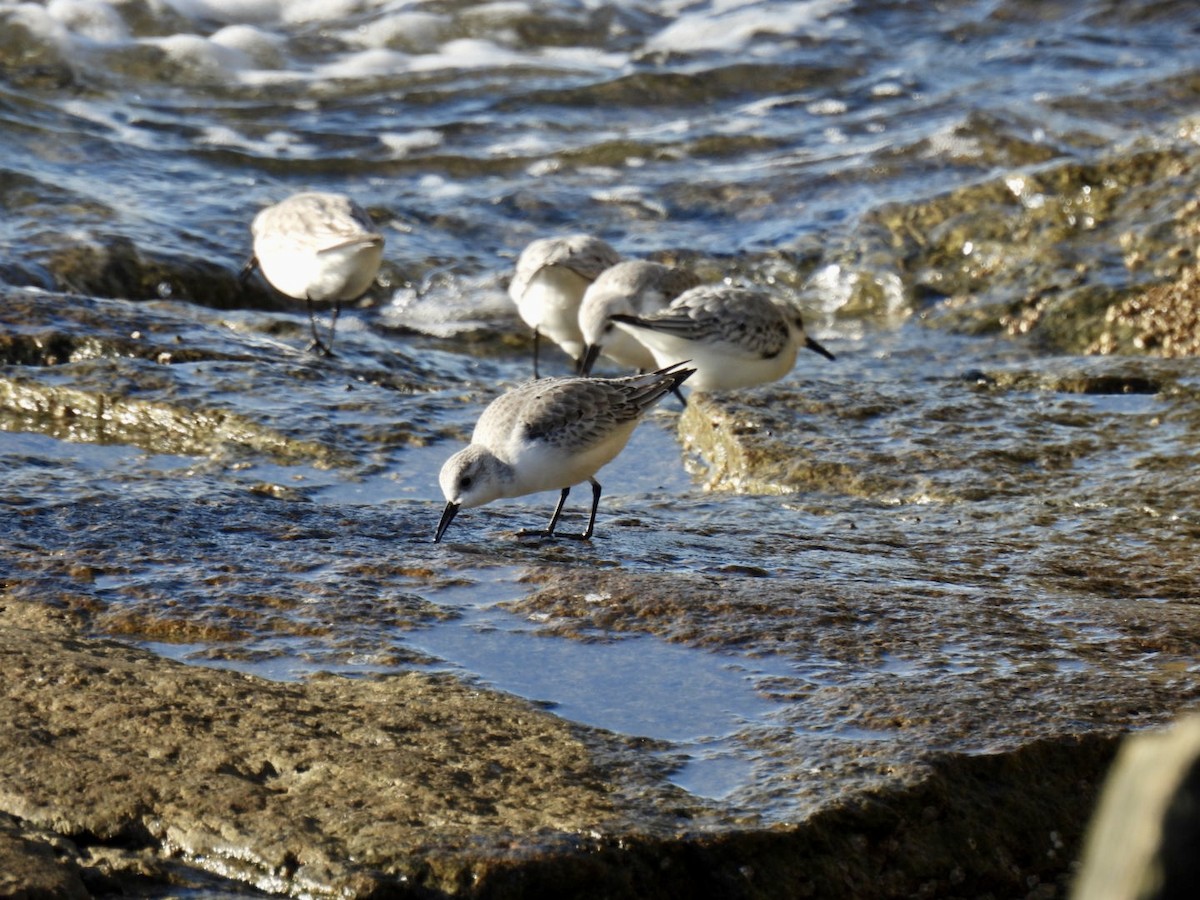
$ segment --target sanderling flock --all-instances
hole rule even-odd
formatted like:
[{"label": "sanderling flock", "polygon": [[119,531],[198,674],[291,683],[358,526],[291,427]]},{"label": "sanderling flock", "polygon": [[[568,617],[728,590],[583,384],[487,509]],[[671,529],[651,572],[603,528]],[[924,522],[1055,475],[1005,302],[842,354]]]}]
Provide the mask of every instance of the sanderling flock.
[{"label": "sanderling flock", "polygon": [[[666,393],[674,393],[686,404],[679,387],[686,381],[693,392],[743,388],[778,380],[790,371],[802,346],[833,361],[834,355],[806,333],[799,311],[786,302],[758,291],[721,284],[705,285],[691,270],[643,260],[621,260],[616,250],[602,239],[584,233],[532,241],[519,256],[508,290],[521,318],[533,329],[533,379],[500,395],[486,407],[475,426],[470,445],[448,458],[438,478],[447,503],[433,537],[439,543],[460,509],[477,507],[498,499],[559,489],[561,495],[546,529],[530,533],[552,538],[571,487],[586,480],[592,486],[592,502],[586,531],[571,537],[591,538],[602,488],[594,475],[622,451],[640,418]],[[380,270],[384,240],[366,211],[346,195],[305,191],[260,211],[252,222],[253,252],[242,273],[246,278],[256,266],[274,290],[307,303],[314,349],[330,356],[340,304],[363,297]],[[545,334],[575,362],[577,376],[540,378],[539,343]],[[591,371],[600,356],[640,373],[623,377],[593,377]],[[335,303],[327,341],[318,334],[314,304]]]}]

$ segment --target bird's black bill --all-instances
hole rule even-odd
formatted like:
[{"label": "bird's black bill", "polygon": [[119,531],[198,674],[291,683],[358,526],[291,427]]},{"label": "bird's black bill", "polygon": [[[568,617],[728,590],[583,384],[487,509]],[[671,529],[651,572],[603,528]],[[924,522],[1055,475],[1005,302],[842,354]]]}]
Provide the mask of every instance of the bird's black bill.
[{"label": "bird's black bill", "polygon": [[593,344],[585,345],[585,349],[579,363],[578,374],[581,376],[588,376],[600,354],[601,349],[599,345]]},{"label": "bird's black bill", "polygon": [[452,502],[448,502],[443,512],[435,533],[434,543],[440,542],[446,530],[456,515],[461,505]]},{"label": "bird's black bill", "polygon": [[832,361],[836,360],[835,355],[829,351],[814,339],[806,336],[806,340],[805,344],[806,348],[819,354]]}]

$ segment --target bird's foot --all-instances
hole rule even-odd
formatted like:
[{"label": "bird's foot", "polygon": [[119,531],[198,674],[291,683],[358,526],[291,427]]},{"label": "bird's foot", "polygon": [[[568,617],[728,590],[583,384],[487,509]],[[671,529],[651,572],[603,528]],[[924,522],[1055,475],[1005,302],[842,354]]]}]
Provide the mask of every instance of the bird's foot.
[{"label": "bird's foot", "polygon": [[559,538],[582,541],[591,539],[591,534],[579,534],[556,531],[552,532],[542,529],[521,529],[515,534],[519,538],[537,538],[543,540],[550,540]]}]

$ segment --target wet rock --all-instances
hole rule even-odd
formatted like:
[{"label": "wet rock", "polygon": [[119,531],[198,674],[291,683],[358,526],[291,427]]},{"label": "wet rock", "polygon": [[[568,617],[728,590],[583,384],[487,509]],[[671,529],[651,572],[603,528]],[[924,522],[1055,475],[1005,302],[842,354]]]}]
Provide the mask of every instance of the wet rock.
[{"label": "wet rock", "polygon": [[87,242],[77,241],[50,251],[39,261],[53,278],[57,289],[98,297],[112,297],[132,300],[177,299],[222,309],[250,307],[272,309],[286,308],[289,304],[255,283],[239,281],[237,273],[211,262],[168,255],[138,247],[126,237],[100,238]]},{"label": "wet rock", "polygon": [[[969,334],[1003,333],[1030,336],[1042,347],[1060,352],[1145,353],[1170,356],[1190,353],[1199,303],[1195,287],[1194,260],[1200,168],[1193,142],[1181,140],[1177,146],[1115,148],[1094,163],[1048,162],[1035,169],[1024,168],[915,203],[884,205],[865,216],[852,245],[830,252],[812,287],[836,299],[844,315],[870,310],[889,315],[901,305],[933,323]],[[1181,138],[1191,130],[1180,125]]]},{"label": "wet rock", "polygon": [[1088,352],[1107,354],[1139,351],[1167,357],[1193,356],[1200,355],[1200,266],[1185,268],[1177,280],[1153,286],[1109,307],[1105,313],[1104,330],[1088,348]]},{"label": "wet rock", "polygon": [[[37,609],[10,602],[0,607],[0,661],[5,677],[0,703],[7,726],[0,738],[0,809],[22,824],[102,847],[157,847],[159,853],[183,858],[192,867],[284,892],[365,894],[386,884],[399,891],[458,891],[502,875],[512,864],[538,850],[554,853],[595,840],[587,835],[621,829],[630,807],[618,786],[631,780],[613,768],[617,745],[576,733],[570,725],[513,698],[419,673],[371,681],[319,677],[302,684],[276,684],[231,673],[185,666],[110,642],[81,639]],[[638,817],[651,829],[668,827],[691,806],[658,790],[665,813]],[[20,856],[29,840],[16,836],[6,846]],[[643,764],[636,780],[646,781],[654,765]]]},{"label": "wet rock", "polygon": [[8,815],[0,815],[0,896],[17,900],[37,900],[55,898],[86,898],[91,896],[82,879],[78,864],[64,848],[70,842],[44,833],[36,837],[20,825],[19,821]]},{"label": "wet rock", "polygon": [[706,825],[712,814],[659,782],[664,768],[627,745],[563,722],[516,699],[419,673],[369,680],[328,677],[281,685],[235,673],[182,666],[114,642],[81,637],[72,621],[39,606],[9,601],[0,606],[0,710],[11,725],[0,734],[0,866],[20,896],[85,896],[83,885],[129,890],[152,883],[195,887],[214,877],[278,892],[313,895],[490,896],[670,897],[700,893],[732,897],[886,897],[918,892],[931,897],[1020,891],[1061,878],[1094,786],[1112,750],[1108,739],[1035,741],[1011,756],[933,758],[922,777],[829,804],[800,824],[765,829]]},{"label": "wet rock", "polygon": [[[10,288],[0,303],[0,364],[0,427],[80,442],[137,446],[149,452],[232,460],[260,454],[284,464],[308,463],[323,468],[352,465],[352,444],[373,449],[421,444],[442,433],[434,407],[447,401],[415,393],[431,384],[430,373],[390,347],[373,347],[344,363],[319,360],[299,349],[235,332],[221,316],[183,304],[131,303]],[[354,429],[337,428],[336,420],[353,410],[370,412]],[[381,408],[380,393],[386,395],[389,408],[416,410],[382,419],[373,413]],[[287,323],[295,333],[307,336],[307,322],[297,315]],[[340,379],[338,391],[326,391],[325,378]]]}]

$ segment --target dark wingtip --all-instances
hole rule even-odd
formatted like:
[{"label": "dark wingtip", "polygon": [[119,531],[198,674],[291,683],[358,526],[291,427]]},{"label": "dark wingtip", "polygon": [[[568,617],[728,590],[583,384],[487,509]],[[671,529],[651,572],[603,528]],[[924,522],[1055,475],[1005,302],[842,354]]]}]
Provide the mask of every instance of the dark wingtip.
[{"label": "dark wingtip", "polygon": [[691,359],[680,361],[657,370],[652,374],[670,376],[676,385],[680,384],[696,371],[695,367],[686,369],[681,368],[691,362]]},{"label": "dark wingtip", "polygon": [[819,354],[831,361],[836,361],[835,355],[815,340],[815,339],[806,336],[805,347]]}]

